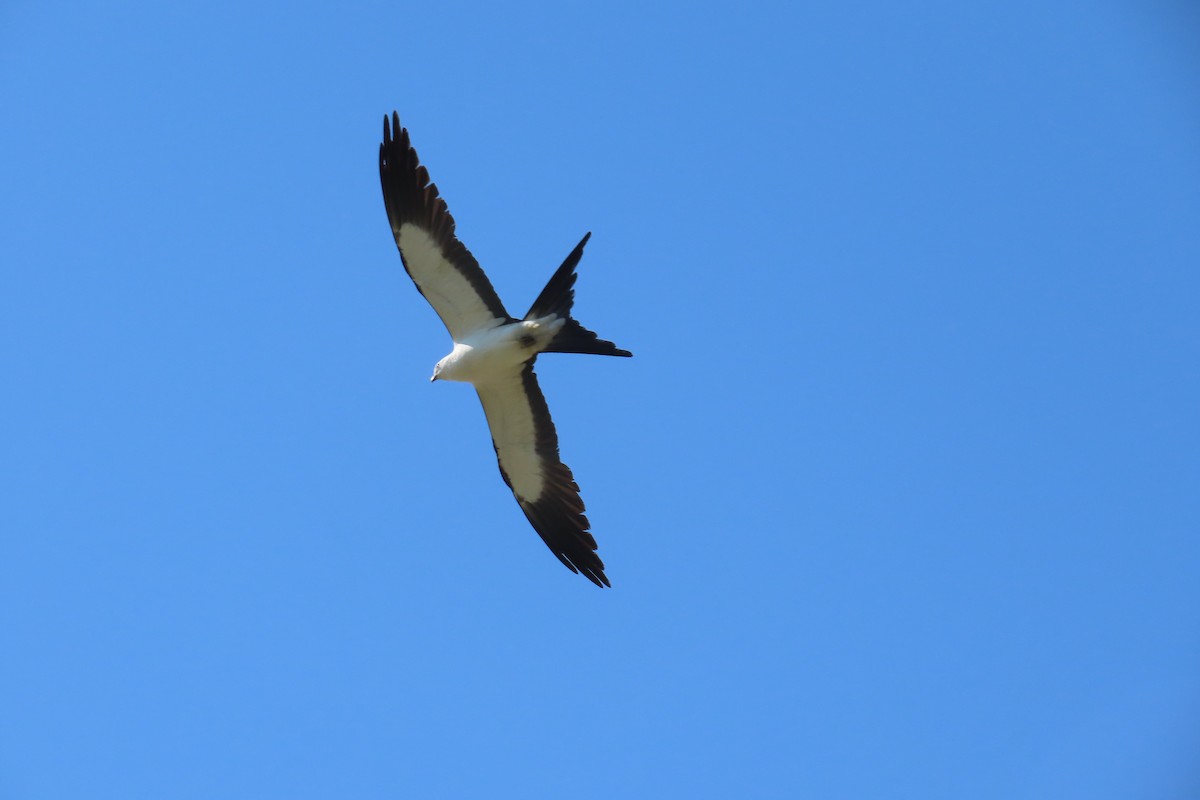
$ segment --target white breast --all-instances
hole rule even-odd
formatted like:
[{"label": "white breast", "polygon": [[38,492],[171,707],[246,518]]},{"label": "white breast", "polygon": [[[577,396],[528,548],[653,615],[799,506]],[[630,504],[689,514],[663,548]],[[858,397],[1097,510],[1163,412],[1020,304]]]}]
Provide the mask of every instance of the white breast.
[{"label": "white breast", "polygon": [[477,332],[456,343],[451,353],[440,361],[435,373],[438,379],[479,384],[492,379],[510,375],[547,346],[566,322],[562,318],[552,316],[537,320],[516,322]]}]

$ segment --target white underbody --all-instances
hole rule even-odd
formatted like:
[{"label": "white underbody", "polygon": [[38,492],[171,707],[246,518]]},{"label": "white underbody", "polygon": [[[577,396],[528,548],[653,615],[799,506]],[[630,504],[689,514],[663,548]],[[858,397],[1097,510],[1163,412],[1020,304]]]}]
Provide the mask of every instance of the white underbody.
[{"label": "white underbody", "polygon": [[451,352],[437,363],[431,380],[467,382],[477,385],[508,377],[520,372],[524,364],[547,347],[566,322],[555,314],[538,319],[501,324],[475,332],[455,344]]}]

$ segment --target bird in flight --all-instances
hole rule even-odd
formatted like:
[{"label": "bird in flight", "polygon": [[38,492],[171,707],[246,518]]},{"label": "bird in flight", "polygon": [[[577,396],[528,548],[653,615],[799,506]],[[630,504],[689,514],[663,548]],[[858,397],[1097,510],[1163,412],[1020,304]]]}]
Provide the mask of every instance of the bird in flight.
[{"label": "bird in flight", "polygon": [[602,587],[609,585],[572,471],[560,460],[557,434],[533,368],[538,354],[545,352],[580,353],[628,357],[632,354],[601,338],[571,317],[577,266],[591,233],[584,236],[549,281],[522,319],[510,317],[478,262],[455,235],[455,222],[411,144],[409,134],[394,111],[390,121],[385,114],[379,168],[386,211],[404,268],[445,325],[453,341],[452,351],[435,365],[431,379],[473,383],[483,405],[502,477],[536,532],[564,565]]}]

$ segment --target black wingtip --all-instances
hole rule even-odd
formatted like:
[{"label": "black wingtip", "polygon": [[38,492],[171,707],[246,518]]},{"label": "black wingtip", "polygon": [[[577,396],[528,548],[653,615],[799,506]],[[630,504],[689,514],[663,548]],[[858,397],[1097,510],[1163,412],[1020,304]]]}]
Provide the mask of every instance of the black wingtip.
[{"label": "black wingtip", "polygon": [[[381,153],[384,148],[388,148],[397,143],[400,143],[405,136],[406,132],[400,123],[398,112],[392,111],[390,118],[386,113],[383,118],[383,139],[381,147]],[[403,148],[407,148],[407,143],[401,143]]]},{"label": "black wingtip", "polygon": [[560,462],[548,467],[552,479],[550,493],[538,501],[530,502],[519,500],[519,504],[534,529],[558,560],[574,573],[582,575],[599,587],[612,587],[605,573],[605,566],[597,552],[597,544],[590,531],[590,524],[585,514],[578,487],[569,469]]},{"label": "black wingtip", "polygon": [[559,553],[555,553],[559,560],[575,574],[579,574],[586,578],[600,588],[612,588],[611,584],[604,572],[603,563],[597,567],[584,565],[577,566],[573,564]]},{"label": "black wingtip", "polygon": [[611,584],[604,572],[603,563],[596,567],[583,565],[577,566],[561,554],[555,552],[554,554],[559,560],[563,564],[574,573],[581,575],[586,578],[599,588],[612,588]]},{"label": "black wingtip", "polygon": [[[391,120],[386,113],[383,117],[383,145],[386,146],[393,141],[393,127],[391,124]],[[393,114],[396,118],[395,130],[398,135],[399,129],[398,116],[395,111]]]}]

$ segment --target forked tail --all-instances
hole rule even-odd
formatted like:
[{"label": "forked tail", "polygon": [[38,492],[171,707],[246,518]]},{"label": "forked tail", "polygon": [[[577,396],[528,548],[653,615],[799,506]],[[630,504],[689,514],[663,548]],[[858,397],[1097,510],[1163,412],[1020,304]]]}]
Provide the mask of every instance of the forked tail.
[{"label": "forked tail", "polygon": [[585,328],[569,315],[574,301],[574,285],[577,279],[575,270],[581,259],[584,248],[591,235],[589,231],[572,251],[551,278],[530,308],[524,319],[528,320],[540,318],[553,314],[566,319],[566,323],[549,345],[543,352],[583,353],[614,356],[632,356],[631,352],[616,347],[612,342],[600,339],[596,333]]}]

